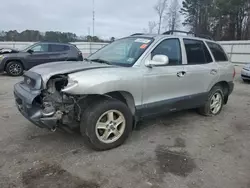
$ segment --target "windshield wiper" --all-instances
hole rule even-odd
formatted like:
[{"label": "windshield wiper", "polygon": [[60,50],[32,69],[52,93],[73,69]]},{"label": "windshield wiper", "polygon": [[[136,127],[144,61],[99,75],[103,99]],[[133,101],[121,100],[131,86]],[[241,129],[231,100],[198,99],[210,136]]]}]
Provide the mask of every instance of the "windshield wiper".
[{"label": "windshield wiper", "polygon": [[91,62],[91,60],[87,58],[85,58],[82,60],[89,62]]},{"label": "windshield wiper", "polygon": [[87,59],[90,61],[101,63],[110,65],[112,64],[108,61],[101,59]]}]

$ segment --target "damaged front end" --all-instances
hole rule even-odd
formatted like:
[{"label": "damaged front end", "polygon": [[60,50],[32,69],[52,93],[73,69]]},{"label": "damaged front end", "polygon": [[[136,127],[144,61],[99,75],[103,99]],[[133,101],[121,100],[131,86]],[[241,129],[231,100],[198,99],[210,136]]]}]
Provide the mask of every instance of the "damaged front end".
[{"label": "damaged front end", "polygon": [[19,51],[15,49],[7,48],[1,48],[0,51],[0,55],[5,54],[15,53],[19,53]]},{"label": "damaged front end", "polygon": [[54,131],[58,128],[70,132],[74,129],[79,127],[80,116],[81,112],[81,108],[78,103],[84,97],[80,96],[72,96],[62,92],[63,88],[68,85],[68,79],[67,75],[61,75],[53,76],[47,83],[46,88],[44,88],[41,77],[37,74],[32,72],[27,72],[24,76],[24,81],[21,82],[15,85],[14,89],[14,93],[16,100],[16,104],[20,112],[29,120],[36,125],[42,128],[47,128]]}]

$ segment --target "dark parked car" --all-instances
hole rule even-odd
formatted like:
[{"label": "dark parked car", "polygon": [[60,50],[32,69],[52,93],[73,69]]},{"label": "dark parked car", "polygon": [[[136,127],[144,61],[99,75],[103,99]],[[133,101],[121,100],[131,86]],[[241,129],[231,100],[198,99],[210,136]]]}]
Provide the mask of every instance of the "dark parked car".
[{"label": "dark parked car", "polygon": [[44,42],[40,42],[34,44],[23,50],[19,51],[15,49],[0,49],[0,72],[6,71],[9,75],[14,76],[18,76],[22,75],[24,70],[28,70],[34,66],[46,63],[60,61],[82,61],[83,59],[81,51],[73,44],[55,43]]}]

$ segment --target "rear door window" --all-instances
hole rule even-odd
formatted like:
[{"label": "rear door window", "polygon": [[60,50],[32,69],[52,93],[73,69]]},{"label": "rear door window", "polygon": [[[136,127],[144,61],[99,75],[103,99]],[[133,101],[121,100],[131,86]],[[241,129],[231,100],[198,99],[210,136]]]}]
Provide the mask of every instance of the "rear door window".
[{"label": "rear door window", "polygon": [[187,62],[189,65],[204,64],[210,63],[213,62],[211,55],[203,41],[190,39],[184,39],[184,41],[187,57]]},{"label": "rear door window", "polygon": [[215,61],[228,61],[228,59],[225,52],[224,51],[221,46],[215,43],[209,42],[207,42],[207,44],[209,47],[215,59]]}]

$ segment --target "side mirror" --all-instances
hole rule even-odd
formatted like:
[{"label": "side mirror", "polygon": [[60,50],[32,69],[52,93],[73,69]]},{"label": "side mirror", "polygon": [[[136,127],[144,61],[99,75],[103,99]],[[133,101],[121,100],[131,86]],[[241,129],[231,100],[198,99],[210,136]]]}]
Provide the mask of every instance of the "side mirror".
[{"label": "side mirror", "polygon": [[164,55],[155,55],[152,60],[148,61],[146,64],[147,67],[162,66],[167,65],[169,64],[169,60],[168,56]]},{"label": "side mirror", "polygon": [[32,49],[29,49],[27,52],[31,54],[34,52]]}]

